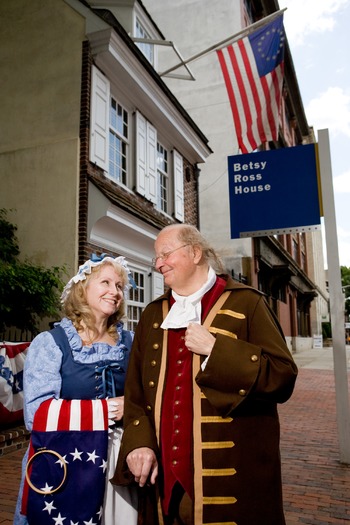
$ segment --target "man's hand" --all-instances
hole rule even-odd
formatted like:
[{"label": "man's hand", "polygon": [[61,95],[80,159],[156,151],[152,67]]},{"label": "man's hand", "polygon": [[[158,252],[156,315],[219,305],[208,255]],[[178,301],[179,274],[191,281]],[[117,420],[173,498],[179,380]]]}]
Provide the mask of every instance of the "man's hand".
[{"label": "man's hand", "polygon": [[202,355],[208,356],[210,355],[215,342],[215,337],[203,326],[199,324],[193,323],[189,323],[189,324],[185,333],[185,344],[188,349],[194,353]]},{"label": "man's hand", "polygon": [[142,488],[146,483],[150,475],[150,480],[151,485],[155,483],[158,472],[158,463],[155,454],[153,450],[147,447],[143,447],[132,450],[128,455],[126,459],[129,469],[134,476],[136,481]]}]

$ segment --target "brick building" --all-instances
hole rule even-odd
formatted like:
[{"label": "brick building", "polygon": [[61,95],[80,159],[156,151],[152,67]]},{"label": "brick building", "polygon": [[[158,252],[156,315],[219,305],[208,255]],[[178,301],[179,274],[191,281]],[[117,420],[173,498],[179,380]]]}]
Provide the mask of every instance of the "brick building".
[{"label": "brick building", "polygon": [[109,8],[104,8],[105,2],[88,2],[80,0],[17,0],[14,2],[2,2],[0,6],[0,45],[3,76],[0,88],[0,106],[2,119],[0,147],[0,208],[10,209],[9,220],[18,226],[17,234],[22,256],[44,266],[66,266],[69,276],[92,252],[126,256],[138,287],[131,292],[129,311],[130,327],[134,327],[145,304],[163,290],[163,277],[152,269],[153,243],[158,231],[164,226],[173,222],[187,222],[198,225],[198,165],[205,162],[211,151],[205,136],[157,73],[157,47],[134,42],[134,38],[147,34],[156,39],[164,38],[140,1],[108,2]]}]

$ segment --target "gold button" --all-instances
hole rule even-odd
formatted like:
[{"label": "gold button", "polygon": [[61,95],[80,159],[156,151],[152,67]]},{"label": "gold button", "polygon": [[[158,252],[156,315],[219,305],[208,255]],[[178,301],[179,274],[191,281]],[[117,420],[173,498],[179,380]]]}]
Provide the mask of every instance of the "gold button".
[{"label": "gold button", "polygon": [[154,388],[155,386],[155,385],[154,381],[149,381],[149,386],[150,388]]},{"label": "gold button", "polygon": [[177,364],[180,365],[182,364],[182,360],[178,359],[180,360],[177,360]]},{"label": "gold button", "polygon": [[245,396],[246,394],[246,390],[242,389],[239,390],[239,395],[241,396]]},{"label": "gold button", "polygon": [[158,329],[159,327],[159,323],[155,322],[154,324],[153,322],[153,328]]},{"label": "gold button", "polygon": [[157,362],[154,360],[151,361],[151,366],[154,367],[156,366]]},{"label": "gold button", "polygon": [[174,432],[175,434],[179,434],[180,430],[179,432],[179,429],[175,429]]},{"label": "gold button", "polygon": [[147,407],[147,411],[152,411],[152,407],[149,405],[147,405],[146,409]]},{"label": "gold button", "polygon": [[180,403],[179,399],[178,401],[177,399],[175,402],[175,405],[179,405]]},{"label": "gold button", "polygon": [[175,414],[174,417],[174,419],[179,419],[180,416],[177,414]]},{"label": "gold button", "polygon": [[176,466],[178,462],[175,460],[173,460],[172,463],[175,467]]},{"label": "gold button", "polygon": [[258,361],[258,356],[256,355],[252,355],[251,357],[251,361],[254,362]]},{"label": "gold button", "polygon": [[159,350],[159,345],[160,344],[157,343],[153,344],[153,349],[157,350],[158,348]]},{"label": "gold button", "polygon": [[134,426],[138,426],[140,423],[140,421],[138,420],[134,420],[133,423]]},{"label": "gold button", "polygon": [[172,448],[173,452],[174,451],[178,450],[178,446],[174,445]]}]

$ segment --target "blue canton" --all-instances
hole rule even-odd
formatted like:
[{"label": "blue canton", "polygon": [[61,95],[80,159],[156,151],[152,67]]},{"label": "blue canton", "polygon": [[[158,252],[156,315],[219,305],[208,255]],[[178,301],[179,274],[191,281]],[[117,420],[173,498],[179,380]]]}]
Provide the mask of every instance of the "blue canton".
[{"label": "blue canton", "polygon": [[263,27],[255,31],[248,37],[251,45],[260,78],[261,77],[265,76],[272,71],[283,61],[284,55],[284,47],[285,37],[283,25],[283,16],[279,17]]}]

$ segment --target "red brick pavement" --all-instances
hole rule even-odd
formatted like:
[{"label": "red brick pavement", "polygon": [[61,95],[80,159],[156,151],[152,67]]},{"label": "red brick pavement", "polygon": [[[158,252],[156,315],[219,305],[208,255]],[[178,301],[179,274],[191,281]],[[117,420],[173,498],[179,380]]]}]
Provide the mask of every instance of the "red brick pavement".
[{"label": "red brick pavement", "polygon": [[[340,464],[337,431],[335,405],[334,376],[333,371],[305,369],[299,370],[299,375],[293,396],[287,403],[279,407],[281,426],[281,448],[285,509],[287,525],[350,525],[350,467]],[[25,450],[20,450],[0,457],[0,525],[12,525],[12,519],[16,501],[20,475],[22,457]]]},{"label": "red brick pavement", "polygon": [[0,457],[0,470],[1,474],[0,479],[0,525],[12,525],[14,512],[16,504],[17,496],[21,473],[21,464],[25,449],[21,449]]},{"label": "red brick pavement", "polygon": [[324,370],[300,369],[295,390],[291,399],[279,408],[281,424],[281,449],[284,495],[284,505],[287,525],[345,525],[350,523],[350,467],[340,464],[335,403],[335,387],[333,371]]}]

